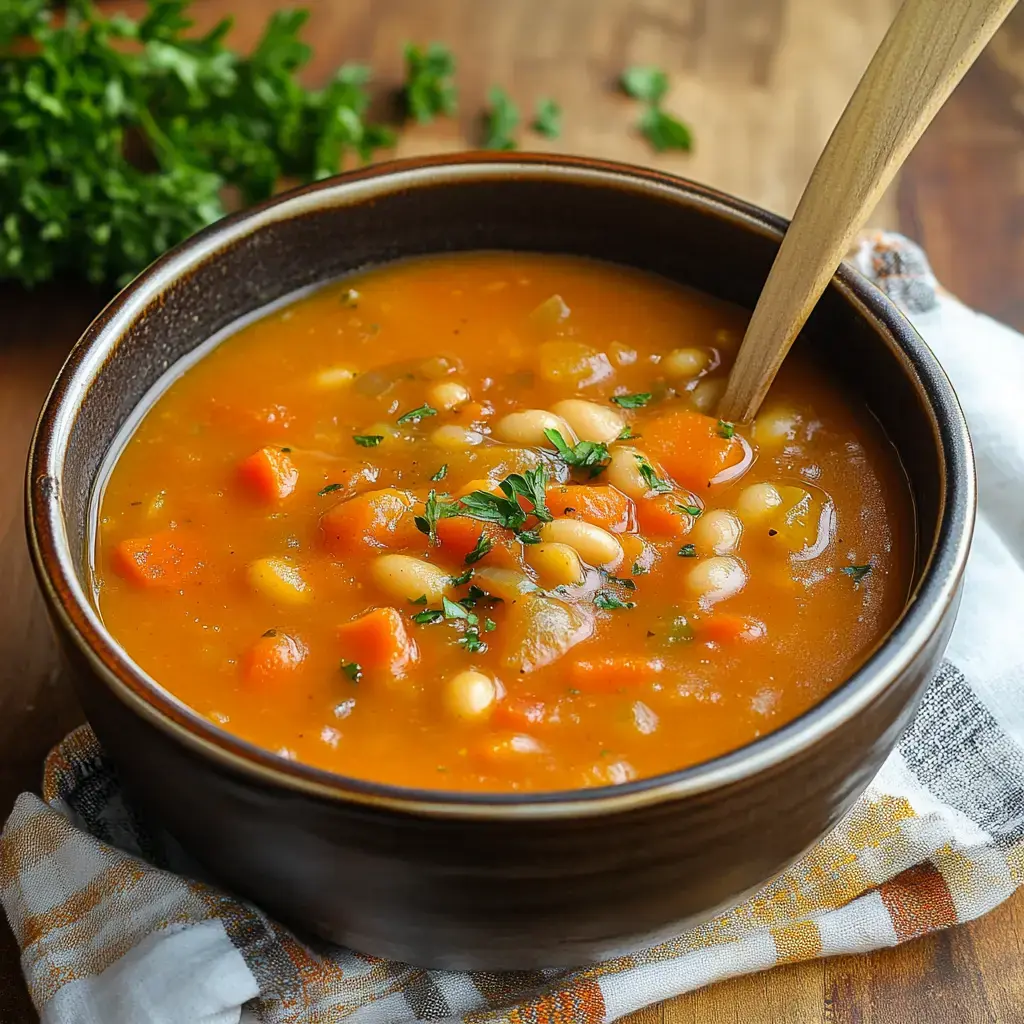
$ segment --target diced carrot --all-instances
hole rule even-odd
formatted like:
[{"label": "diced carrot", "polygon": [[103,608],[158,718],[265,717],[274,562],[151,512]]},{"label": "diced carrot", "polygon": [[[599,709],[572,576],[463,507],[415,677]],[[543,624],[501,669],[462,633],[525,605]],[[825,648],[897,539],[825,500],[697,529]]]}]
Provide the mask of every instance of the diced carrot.
[{"label": "diced carrot", "polygon": [[669,494],[648,498],[642,498],[636,502],[637,517],[641,531],[651,536],[662,539],[674,539],[682,536],[688,532],[691,524],[689,517],[678,507],[681,503],[678,496]]},{"label": "diced carrot", "polygon": [[547,706],[543,701],[527,697],[511,697],[505,696],[494,708],[491,719],[494,725],[518,732],[526,731],[544,724],[547,717]]},{"label": "diced carrot", "polygon": [[240,663],[243,680],[247,687],[262,690],[278,687],[302,662],[306,655],[305,647],[296,639],[288,634],[270,630],[256,641],[245,653]]},{"label": "diced carrot", "polygon": [[742,615],[719,612],[701,621],[696,628],[697,637],[702,640],[723,644],[762,639],[768,634],[765,625],[758,620]]},{"label": "diced carrot", "polygon": [[239,474],[252,493],[265,502],[272,502],[285,499],[294,491],[298,482],[298,472],[288,453],[276,447],[266,446],[244,460],[239,466]]},{"label": "diced carrot", "polygon": [[334,506],[321,516],[320,525],[323,542],[326,548],[335,555],[345,555],[367,548],[397,548],[411,546],[426,539],[415,527],[416,501],[412,495],[392,487],[358,494]]},{"label": "diced carrot", "polygon": [[546,489],[546,499],[549,510],[555,515],[579,519],[613,532],[620,533],[635,529],[635,509],[633,501],[619,490],[609,485],[553,485]]},{"label": "diced carrot", "polygon": [[154,588],[177,588],[196,575],[203,566],[202,554],[196,543],[195,538],[178,530],[165,530],[147,537],[126,539],[117,545],[113,553],[113,563],[119,574],[136,585]]},{"label": "diced carrot", "polygon": [[639,686],[658,676],[666,667],[660,658],[620,656],[610,656],[602,658],[572,662],[569,667],[569,678],[572,686],[582,692],[591,693],[608,693]]},{"label": "diced carrot", "polygon": [[337,636],[344,661],[356,663],[363,672],[385,671],[395,676],[401,676],[409,665],[418,660],[418,650],[414,640],[409,636],[399,610],[392,607],[376,608],[337,628]]},{"label": "diced carrot", "polygon": [[721,436],[726,433],[716,419],[694,411],[678,410],[658,417],[644,426],[644,447],[650,457],[660,463],[677,482],[699,493],[703,493],[711,480],[724,470],[740,462],[744,456],[743,448],[738,438]]},{"label": "diced carrot", "polygon": [[642,575],[650,571],[656,559],[657,549],[650,545],[645,544],[643,538],[636,534],[625,534],[620,537],[624,556],[622,565],[616,570],[616,575],[623,577]]},{"label": "diced carrot", "polygon": [[439,520],[437,527],[437,535],[443,553],[460,563],[475,549],[481,535],[485,535],[491,542],[491,550],[480,560],[480,564],[504,568],[521,568],[517,555],[518,544],[511,532],[496,525],[461,516]]}]

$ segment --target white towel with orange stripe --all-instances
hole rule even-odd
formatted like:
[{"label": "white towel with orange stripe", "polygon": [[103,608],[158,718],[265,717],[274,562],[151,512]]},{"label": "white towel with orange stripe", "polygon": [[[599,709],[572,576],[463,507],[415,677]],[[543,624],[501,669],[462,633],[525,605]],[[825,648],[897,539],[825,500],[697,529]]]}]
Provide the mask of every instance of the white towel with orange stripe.
[{"label": "white towel with orange stripe", "polygon": [[898,236],[878,234],[863,240],[854,262],[902,306],[943,363],[965,407],[977,450],[981,508],[960,614],[947,654],[913,725],[864,796],[837,829],[793,867],[745,904],[665,944],[587,969],[507,974],[426,971],[323,944],[305,945],[259,911],[201,882],[171,841],[144,830],[124,801],[114,772],[87,726],[73,733],[49,756],[41,797],[21,795],[0,837],[0,898],[22,951],[24,975],[44,1024],[311,1024],[350,1017],[362,1024],[426,1021],[601,1024],[653,1002],[732,976],[818,956],[871,950],[975,918],[1007,898],[1024,878],[1024,446],[1024,337],[965,307],[938,288],[921,251]]}]

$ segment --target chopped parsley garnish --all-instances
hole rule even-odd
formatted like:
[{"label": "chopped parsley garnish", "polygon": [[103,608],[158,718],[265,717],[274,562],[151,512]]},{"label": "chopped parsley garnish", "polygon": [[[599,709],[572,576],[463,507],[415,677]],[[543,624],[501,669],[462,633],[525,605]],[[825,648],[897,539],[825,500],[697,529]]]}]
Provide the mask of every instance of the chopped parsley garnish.
[{"label": "chopped parsley garnish", "polygon": [[635,607],[635,602],[625,601],[609,591],[602,590],[597,592],[594,599],[594,603],[596,607],[602,610],[610,610],[631,609]]},{"label": "chopped parsley garnish", "polygon": [[541,538],[538,530],[534,529],[532,530],[523,530],[518,532],[517,539],[525,545],[532,545],[541,543]]},{"label": "chopped parsley garnish", "polygon": [[456,620],[461,620],[465,622],[465,628],[458,642],[468,651],[472,653],[477,653],[487,650],[487,645],[482,640],[480,636],[478,616],[459,603],[453,602],[446,597],[442,597],[443,612],[445,619]]},{"label": "chopped parsley garnish", "polygon": [[659,494],[668,492],[672,490],[672,485],[658,476],[652,465],[648,462],[646,458],[640,455],[635,455],[634,457],[640,473],[649,489],[654,491]]},{"label": "chopped parsley garnish", "polygon": [[271,638],[277,636],[277,630],[272,628],[265,631],[262,635],[263,638]]},{"label": "chopped parsley garnish", "polygon": [[472,565],[477,562],[492,550],[492,541],[485,531],[482,531],[479,536],[473,549],[464,557],[464,563],[468,565]]},{"label": "chopped parsley garnish", "polygon": [[353,435],[354,442],[359,446],[368,448],[375,447],[380,444],[383,439],[383,435]]},{"label": "chopped parsley garnish", "polygon": [[457,105],[457,91],[454,81],[456,66],[452,53],[444,46],[434,43],[425,49],[413,44],[407,44],[404,51],[406,79],[402,92],[402,99],[407,113],[421,124],[431,123],[437,115],[454,115]]},{"label": "chopped parsley garnish", "polygon": [[484,131],[483,148],[490,150],[513,150],[518,147],[512,135],[519,122],[519,110],[505,91],[498,87],[491,87],[488,96],[489,106],[484,115]]},{"label": "chopped parsley garnish", "polygon": [[421,419],[437,415],[437,410],[425,403],[424,405],[405,413],[396,420],[397,425],[403,425],[407,423],[418,423]]},{"label": "chopped parsley garnish", "polygon": [[434,482],[439,482],[444,479],[447,474],[448,468],[448,464],[443,464],[436,473],[432,475],[430,479]]},{"label": "chopped parsley garnish", "polygon": [[545,98],[538,101],[535,117],[531,126],[535,132],[551,139],[557,139],[561,133],[561,118],[562,112],[560,107],[552,98]]},{"label": "chopped parsley garnish", "polygon": [[855,584],[859,584],[872,570],[872,565],[869,563],[862,565],[854,565],[842,567],[840,571],[849,576]]},{"label": "chopped parsley garnish", "polygon": [[638,66],[627,69],[621,77],[620,82],[624,91],[630,96],[645,103],[638,127],[653,147],[660,152],[670,149],[689,151],[692,147],[692,135],[688,127],[663,109],[662,104],[668,89],[668,75],[659,68]]},{"label": "chopped parsley garnish", "polygon": [[[519,474],[511,474],[499,483],[500,495],[485,491],[475,491],[462,497],[455,503],[457,511],[450,514],[462,515],[482,521],[495,523],[506,528],[518,531],[523,527],[530,513],[543,522],[551,521],[553,517],[545,505],[545,491],[547,480],[547,470],[542,466]],[[529,512],[523,509],[519,501],[522,496],[532,507]]]},{"label": "chopped parsley garnish", "polygon": [[459,514],[458,508],[454,502],[439,501],[435,490],[431,489],[425,502],[424,515],[414,517],[414,524],[418,530],[428,536],[430,544],[434,545],[438,544],[437,535],[437,523],[444,518],[450,518]]},{"label": "chopped parsley garnish", "polygon": [[444,613],[441,609],[426,609],[412,616],[412,621],[419,625],[428,624],[433,624],[441,621],[445,618]]},{"label": "chopped parsley garnish", "polygon": [[342,489],[342,484],[338,483],[329,483],[318,491],[318,496],[325,496],[338,490]]},{"label": "chopped parsley garnish", "polygon": [[598,475],[605,467],[609,458],[609,452],[606,444],[584,440],[574,445],[569,445],[558,431],[552,428],[544,428],[544,434],[556,449],[561,460],[571,468],[589,469],[591,477]]},{"label": "chopped parsley garnish", "polygon": [[681,557],[696,557],[695,545],[691,543],[681,546],[677,553]]},{"label": "chopped parsley garnish", "polygon": [[463,645],[468,652],[473,653],[481,653],[487,650],[487,645],[481,638],[478,626],[468,626],[461,637],[458,642]]},{"label": "chopped parsley garnish", "polygon": [[611,396],[610,401],[622,408],[631,409],[639,408],[647,405],[652,399],[652,393],[637,393],[633,394]]},{"label": "chopped parsley garnish", "polygon": [[735,433],[735,427],[733,423],[719,419],[717,431],[719,436],[725,439],[731,439]]},{"label": "chopped parsley garnish", "polygon": [[340,667],[342,672],[354,683],[359,683],[363,676],[363,672],[360,663],[352,662],[345,663],[343,662]]},{"label": "chopped parsley garnish", "polygon": [[484,629],[488,632],[493,631],[497,628],[497,623],[493,620],[489,618],[485,618],[484,623]]},{"label": "chopped parsley garnish", "polygon": [[473,568],[469,568],[457,576],[454,576],[450,578],[451,585],[455,587],[461,586],[467,584],[473,576],[474,572]]},{"label": "chopped parsley garnish", "polygon": [[677,504],[676,508],[686,514],[692,517],[697,517],[701,515],[702,510],[699,506],[684,504]]},{"label": "chopped parsley garnish", "polygon": [[608,575],[606,578],[608,583],[618,585],[632,591],[636,589],[636,585],[633,580],[626,578],[620,578]]},{"label": "chopped parsley garnish", "polygon": [[631,427],[628,425],[623,428],[616,440],[622,440],[637,439],[642,435],[633,434]]},{"label": "chopped parsley garnish", "polygon": [[641,565],[639,561],[635,561],[633,565],[632,570],[632,575],[641,575],[646,574],[650,571],[646,566]]},{"label": "chopped parsley garnish", "polygon": [[421,594],[418,598],[410,600],[410,603],[414,605],[427,605],[427,598],[425,594]]},{"label": "chopped parsley garnish", "polygon": [[450,619],[456,618],[463,619],[468,619],[471,613],[459,604],[450,600],[449,598],[442,596],[442,604],[444,617]]}]

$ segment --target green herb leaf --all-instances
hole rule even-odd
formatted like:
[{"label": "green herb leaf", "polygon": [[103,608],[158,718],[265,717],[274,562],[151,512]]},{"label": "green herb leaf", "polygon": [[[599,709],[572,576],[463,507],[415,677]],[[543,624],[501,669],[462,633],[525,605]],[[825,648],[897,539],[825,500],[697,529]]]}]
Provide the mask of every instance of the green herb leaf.
[{"label": "green herb leaf", "polygon": [[632,570],[632,575],[641,575],[649,573],[649,569],[640,564],[637,560],[633,565]]},{"label": "green herb leaf", "polygon": [[626,578],[620,578],[608,575],[606,578],[608,583],[609,583],[621,586],[631,591],[636,591],[636,585],[633,580]]},{"label": "green herb leaf", "polygon": [[437,524],[441,519],[454,517],[460,513],[455,502],[439,500],[434,489],[430,489],[426,500],[423,515],[414,517],[414,524],[419,531],[427,535],[431,545],[436,545],[438,541],[437,534]]},{"label": "green herb leaf", "polygon": [[680,511],[692,517],[696,518],[702,514],[702,510],[699,506],[687,504],[677,504],[676,508]]},{"label": "green herb leaf", "polygon": [[361,161],[394,141],[391,131],[366,119],[369,102],[367,69],[343,66],[322,89],[306,90],[298,79],[312,52],[299,36],[309,12],[275,11],[249,55],[244,57],[225,45],[231,21],[226,19],[201,34],[194,33],[183,0],[152,1],[139,21],[119,13],[108,17],[85,0],[70,4],[66,18],[49,18],[50,4],[35,0],[5,0],[0,6],[0,76],[3,92],[0,134],[0,277],[30,285],[64,275],[106,285],[126,282],[170,247],[224,215],[222,194],[229,185],[245,206],[269,197],[282,177],[309,181],[337,172],[350,155]]},{"label": "green herb leaf", "polygon": [[445,616],[443,610],[430,608],[415,614],[412,617],[412,621],[419,625],[428,624],[434,624],[443,620]]},{"label": "green herb leaf", "polygon": [[652,465],[648,462],[646,458],[640,455],[635,455],[634,457],[640,473],[649,489],[659,493],[665,493],[669,492],[673,489],[671,484],[658,476]]},{"label": "green herb leaf", "polygon": [[641,436],[633,433],[631,427],[628,425],[623,428],[616,440],[622,440],[635,439]]},{"label": "green herb leaf", "polygon": [[537,106],[536,114],[531,126],[535,132],[548,138],[557,139],[561,133],[561,118],[562,112],[560,106],[551,98],[540,99]]},{"label": "green herb leaf", "polygon": [[666,72],[655,67],[635,66],[626,70],[621,76],[620,83],[624,91],[633,98],[655,105],[661,102],[668,89],[668,77]]},{"label": "green herb leaf", "polygon": [[489,618],[485,618],[484,623],[484,629],[489,632],[495,630],[498,624],[493,620]]},{"label": "green herb leaf", "polygon": [[687,558],[696,557],[695,545],[691,543],[682,546],[677,552],[678,556]]},{"label": "green herb leaf", "polygon": [[849,576],[855,584],[859,584],[872,570],[872,565],[869,563],[862,565],[854,565],[842,567],[840,571]]},{"label": "green herb leaf", "polygon": [[459,604],[443,596],[442,600],[443,614],[446,619],[457,619],[470,620],[471,616],[474,621],[476,616],[474,616]]},{"label": "green herb leaf", "polygon": [[612,592],[601,590],[596,593],[594,603],[596,607],[602,610],[618,610],[631,609],[635,607],[635,602],[624,601]]},{"label": "green herb leaf", "polygon": [[450,578],[451,585],[455,587],[466,585],[473,576],[474,572],[473,568],[468,568],[462,573],[456,576]]},{"label": "green herb leaf", "polygon": [[422,418],[437,416],[437,410],[425,403],[424,405],[405,413],[398,417],[396,421],[397,425],[403,425],[407,423],[418,423]]},{"label": "green herb leaf", "polygon": [[655,150],[660,153],[670,150],[691,151],[693,143],[692,134],[688,126],[660,108],[651,106],[646,108],[641,117],[639,128]]},{"label": "green herb leaf", "polygon": [[340,667],[342,672],[354,683],[359,683],[363,675],[363,671],[360,664],[355,662],[351,662],[345,663],[343,662]]},{"label": "green herb leaf", "polygon": [[674,618],[667,633],[666,639],[669,644],[689,641],[693,639],[694,631],[692,626],[686,616],[681,615]]},{"label": "green herb leaf", "polygon": [[[475,491],[457,500],[458,514],[483,521],[495,523],[509,529],[517,531],[523,527],[530,513],[542,521],[549,521],[553,518],[545,503],[545,492],[547,473],[543,466],[521,474],[511,474],[499,483],[500,495],[482,491]],[[532,507],[530,511],[524,510],[519,501],[520,496],[525,498]]]},{"label": "green herb leaf", "polygon": [[318,491],[318,496],[322,497],[342,489],[342,484],[338,483],[329,483]]},{"label": "green herb leaf", "polygon": [[572,468],[589,469],[591,476],[595,476],[603,470],[609,461],[609,452],[606,444],[589,441],[583,441],[571,446],[565,441],[560,432],[552,428],[544,428],[544,434],[557,450],[559,456],[564,463]]},{"label": "green herb leaf", "polygon": [[520,474],[511,474],[499,483],[499,487],[509,499],[517,501],[518,497],[524,497],[532,506],[532,514],[541,522],[549,522],[554,518],[547,508],[545,495],[548,477],[546,467],[540,466]]},{"label": "green herb leaf", "polygon": [[492,549],[492,541],[485,531],[482,530],[473,549],[465,556],[464,561],[466,565],[472,565],[479,561]]},{"label": "green herb leaf", "polygon": [[733,423],[722,420],[718,420],[718,425],[717,432],[719,436],[725,439],[731,439],[735,433],[735,427]]},{"label": "green herb leaf", "polygon": [[519,110],[505,91],[495,86],[490,89],[488,96],[489,106],[484,115],[484,133],[483,148],[490,150],[513,150],[517,148],[513,133],[519,122]]},{"label": "green herb leaf", "polygon": [[533,545],[541,543],[541,538],[538,530],[534,529],[532,530],[522,530],[518,532],[517,539],[525,545]]},{"label": "green herb leaf", "polygon": [[457,91],[454,81],[456,67],[455,60],[450,50],[436,42],[424,49],[413,44],[407,44],[404,51],[406,71],[406,81],[403,87],[402,96],[406,112],[421,124],[430,123],[437,116],[455,114],[457,106]]},{"label": "green herb leaf", "polygon": [[417,605],[427,605],[427,598],[425,594],[421,594],[418,598],[410,600],[410,604]]},{"label": "green herb leaf", "polygon": [[383,439],[383,435],[353,435],[353,439],[356,444],[362,447],[376,447]]},{"label": "green herb leaf", "polygon": [[485,652],[488,648],[486,643],[481,639],[478,627],[469,627],[464,632],[458,642],[470,653],[480,653]]},{"label": "green herb leaf", "polygon": [[443,464],[436,473],[432,475],[430,479],[435,482],[439,482],[444,479],[447,474],[448,468],[448,464]]},{"label": "green herb leaf", "polygon": [[636,394],[618,395],[612,396],[610,401],[622,408],[633,409],[645,406],[650,402],[653,397],[651,393],[634,393]]}]

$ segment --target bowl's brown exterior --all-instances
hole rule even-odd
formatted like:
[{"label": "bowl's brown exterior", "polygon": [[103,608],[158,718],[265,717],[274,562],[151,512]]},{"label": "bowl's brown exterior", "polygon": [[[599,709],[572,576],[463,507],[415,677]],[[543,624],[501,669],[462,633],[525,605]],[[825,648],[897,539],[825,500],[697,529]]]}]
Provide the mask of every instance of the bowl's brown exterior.
[{"label": "bowl's brown exterior", "polygon": [[975,482],[967,429],[949,384],[926,347],[891,303],[849,269],[840,270],[808,324],[806,338],[883,423],[905,463],[915,496],[919,549],[913,593],[902,621],[856,675],[815,709],[771,736],[708,764],[615,788],[530,796],[488,796],[405,790],[349,779],[290,762],[228,735],[174,699],[132,664],[103,629],[88,593],[89,499],[113,439],[166,367],[239,317],[300,287],[370,264],[427,252],[497,248],[579,253],[642,267],[751,307],[785,228],[780,219],[691,183],[635,168],[568,158],[483,155],[398,163],[310,186],[215,225],[158,261],[109,305],[74,349],[42,411],[28,473],[29,532],[34,564],[89,718],[140,806],[158,818],[222,883],[289,923],[366,952],[439,968],[523,968],[579,964],[664,939],[765,883],[823,835],[858,796],[906,728],[952,629],[974,516]]}]

